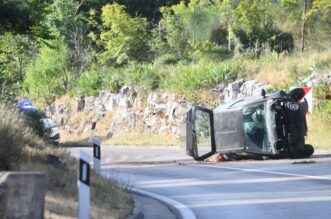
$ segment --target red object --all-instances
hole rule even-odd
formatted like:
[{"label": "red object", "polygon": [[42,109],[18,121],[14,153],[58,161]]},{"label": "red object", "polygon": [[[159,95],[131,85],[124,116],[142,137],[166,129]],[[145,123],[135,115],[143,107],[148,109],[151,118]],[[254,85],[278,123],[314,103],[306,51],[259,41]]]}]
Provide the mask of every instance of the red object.
[{"label": "red object", "polygon": [[216,154],[214,162],[222,162],[226,161],[225,156],[224,158],[223,154],[219,153],[217,154]]}]

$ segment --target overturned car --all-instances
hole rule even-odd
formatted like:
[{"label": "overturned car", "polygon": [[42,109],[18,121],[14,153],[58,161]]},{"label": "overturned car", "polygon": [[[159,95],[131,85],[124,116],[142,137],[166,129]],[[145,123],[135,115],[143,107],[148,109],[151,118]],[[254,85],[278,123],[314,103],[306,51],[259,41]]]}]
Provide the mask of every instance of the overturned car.
[{"label": "overturned car", "polygon": [[211,156],[216,153],[220,153],[232,158],[250,157],[259,158],[301,158],[308,157],[313,154],[314,150],[313,146],[305,143],[305,137],[307,134],[306,114],[308,106],[304,98],[304,90],[301,88],[297,88],[287,93],[283,91],[267,95],[263,89],[261,96],[247,97],[234,100],[229,103],[220,105],[216,109],[212,110],[199,106],[193,106],[187,114],[186,125],[186,153],[191,156],[196,160],[203,160]]}]

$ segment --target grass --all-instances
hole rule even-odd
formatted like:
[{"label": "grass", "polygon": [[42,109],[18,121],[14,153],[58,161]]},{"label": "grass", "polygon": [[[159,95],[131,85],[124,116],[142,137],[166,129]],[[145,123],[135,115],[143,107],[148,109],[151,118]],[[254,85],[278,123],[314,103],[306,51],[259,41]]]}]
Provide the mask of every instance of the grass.
[{"label": "grass", "polygon": [[[47,175],[47,182],[45,202],[45,218],[77,218],[77,168],[78,163],[64,148],[56,148],[46,144],[33,133],[33,131],[26,127],[24,121],[16,110],[8,106],[8,104],[0,103],[0,173],[5,170],[16,171],[28,171],[45,172]],[[91,171],[90,185],[91,191],[91,206],[90,213],[91,218],[125,218],[132,212],[133,206],[133,201],[126,189],[120,187],[115,183]],[[49,159],[50,155],[57,157],[59,161],[56,164]]]},{"label": "grass", "polygon": [[330,150],[331,148],[331,128],[330,130],[331,124],[331,99],[325,99],[320,107],[315,107],[315,108],[311,116],[308,116],[307,123],[308,121],[308,130],[309,128],[307,143],[311,143],[315,148],[316,149],[326,149]]},{"label": "grass", "polygon": [[[74,158],[70,157],[69,153],[64,149],[47,148],[42,151],[35,151],[31,159],[27,159],[20,168],[20,171],[39,171],[46,172],[48,177],[45,207],[46,213],[50,218],[56,218],[77,217],[77,171],[78,167],[77,162]],[[126,189],[119,187],[114,183],[112,181],[108,180],[92,171],[90,179],[91,197],[91,205],[90,214],[91,218],[126,218],[131,213],[133,206],[133,202]],[[57,156],[64,167],[60,168],[50,163],[46,157],[50,154]]]},{"label": "grass", "polygon": [[249,60],[245,59],[240,61],[242,69],[241,73],[238,75],[247,78],[256,79],[261,82],[274,84],[277,87],[282,88],[286,87],[291,83],[295,83],[296,80],[305,78],[310,73],[309,69],[312,67],[316,67],[319,71],[327,70],[330,66],[327,64],[330,63],[331,57],[331,50],[327,50],[322,52],[313,51],[304,53],[298,53],[290,55],[278,55],[272,53],[261,58],[256,60]]}]

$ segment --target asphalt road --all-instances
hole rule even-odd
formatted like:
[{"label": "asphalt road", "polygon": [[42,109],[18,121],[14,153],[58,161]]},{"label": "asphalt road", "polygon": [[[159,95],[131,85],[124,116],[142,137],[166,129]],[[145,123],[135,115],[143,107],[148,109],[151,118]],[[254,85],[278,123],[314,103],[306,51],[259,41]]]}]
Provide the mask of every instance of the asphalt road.
[{"label": "asphalt road", "polygon": [[[284,160],[248,161],[213,163],[196,163],[184,155],[183,149],[172,149],[168,150],[163,148],[154,149],[118,148],[104,148],[102,173],[129,187],[138,189],[159,195],[178,202],[191,209],[196,217],[200,219],[219,218],[309,218],[331,218],[331,156],[327,155],[303,160]],[[111,156],[112,160],[105,161]]]}]

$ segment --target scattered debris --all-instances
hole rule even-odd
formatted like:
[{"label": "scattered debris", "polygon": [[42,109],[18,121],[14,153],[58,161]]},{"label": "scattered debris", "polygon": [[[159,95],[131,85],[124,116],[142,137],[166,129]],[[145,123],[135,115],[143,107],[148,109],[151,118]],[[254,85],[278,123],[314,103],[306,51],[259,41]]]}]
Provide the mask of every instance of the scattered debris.
[{"label": "scattered debris", "polygon": [[312,164],[317,162],[312,160],[306,161],[307,160],[303,161],[296,161],[291,164]]}]

